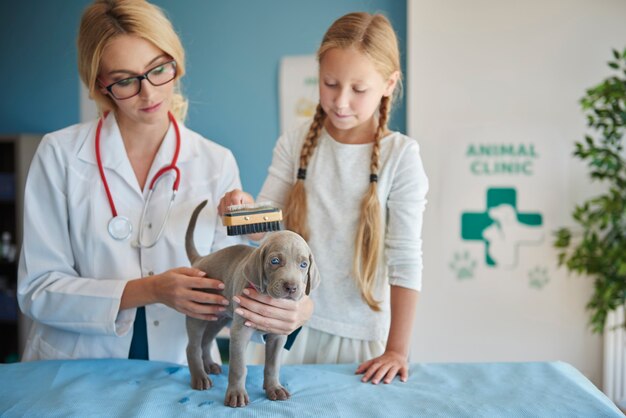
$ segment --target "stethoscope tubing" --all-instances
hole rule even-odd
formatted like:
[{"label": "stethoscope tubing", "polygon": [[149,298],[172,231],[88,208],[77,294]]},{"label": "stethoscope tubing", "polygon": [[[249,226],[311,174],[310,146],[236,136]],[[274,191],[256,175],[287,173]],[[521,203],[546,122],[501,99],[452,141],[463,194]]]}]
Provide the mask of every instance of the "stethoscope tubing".
[{"label": "stethoscope tubing", "polygon": [[[151,248],[156,244],[162,235],[180,184],[180,171],[176,164],[180,152],[181,140],[180,130],[176,120],[172,114],[168,111],[168,116],[174,127],[176,135],[176,147],[174,155],[170,164],[162,168],[155,174],[150,183],[147,197],[143,207],[137,239],[132,245],[141,248]],[[163,174],[173,170],[175,177],[172,188],[172,195],[163,221],[156,238],[151,244],[145,244],[142,240],[144,221],[153,192],[159,180],[163,179]],[[106,112],[99,120],[96,130],[95,146],[96,150],[96,159],[101,179],[103,183],[112,214],[112,218],[109,222],[108,230],[111,236],[117,240],[126,240],[132,233],[132,225],[126,217],[119,216],[107,181],[102,162],[100,147],[100,136],[103,123],[109,112]],[[112,231],[116,230],[112,226],[117,220],[118,227],[120,223],[127,223],[126,231],[118,235]]]},{"label": "stethoscope tubing", "polygon": [[151,244],[145,244],[142,239],[144,228],[144,221],[154,189],[165,173],[170,170],[174,170],[176,178],[175,183],[177,183],[180,177],[179,170],[176,166],[168,166],[158,172],[155,176],[151,184],[141,215],[137,239],[132,245],[139,248],[150,248],[154,247],[161,237],[163,233],[169,217],[173,203],[177,193],[177,185],[173,187],[172,196],[169,202],[165,216],[158,233],[156,237]]}]

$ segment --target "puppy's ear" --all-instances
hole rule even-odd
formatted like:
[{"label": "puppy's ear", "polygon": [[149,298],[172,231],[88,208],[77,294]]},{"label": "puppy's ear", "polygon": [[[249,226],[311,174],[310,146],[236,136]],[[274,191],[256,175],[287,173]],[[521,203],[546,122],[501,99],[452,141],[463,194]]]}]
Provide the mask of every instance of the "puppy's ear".
[{"label": "puppy's ear", "polygon": [[257,248],[247,257],[243,271],[246,280],[254,286],[261,293],[266,293],[266,283],[264,267],[265,253],[265,246],[263,245]]},{"label": "puppy's ear", "polygon": [[314,260],[313,254],[309,252],[309,268],[307,274],[307,281],[305,291],[305,295],[309,295],[311,291],[318,287],[320,283],[320,277],[318,269]]}]

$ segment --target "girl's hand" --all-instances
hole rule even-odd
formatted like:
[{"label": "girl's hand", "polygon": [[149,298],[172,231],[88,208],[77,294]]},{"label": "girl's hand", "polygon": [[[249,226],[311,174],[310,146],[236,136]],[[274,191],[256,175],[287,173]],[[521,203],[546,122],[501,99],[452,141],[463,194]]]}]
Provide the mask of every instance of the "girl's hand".
[{"label": "girl's hand", "polygon": [[313,311],[313,302],[307,295],[298,301],[283,299],[274,299],[267,295],[261,294],[254,289],[243,289],[243,295],[233,297],[234,302],[240,305],[234,311],[245,319],[245,325],[263,332],[284,335],[288,335],[306,323],[311,316]]},{"label": "girl's hand", "polygon": [[401,381],[405,383],[408,379],[408,371],[409,367],[407,357],[399,353],[387,350],[383,355],[360,364],[355,373],[364,375],[360,381],[367,382],[371,380],[372,384],[378,384],[381,380],[388,385],[398,374]]},{"label": "girl's hand", "polygon": [[221,199],[218,205],[218,215],[221,216],[227,211],[228,206],[234,205],[254,203],[254,198],[249,194],[239,189],[235,189],[226,193]]},{"label": "girl's hand", "polygon": [[[237,189],[233,189],[225,194],[221,199],[219,203],[217,208],[219,216],[222,216],[227,212],[227,208],[232,205],[249,204],[254,203],[254,198],[249,194],[241,190]],[[248,239],[255,241],[260,241],[264,237],[264,233],[256,233],[252,234],[247,234]]]},{"label": "girl's hand", "polygon": [[150,277],[155,301],[162,303],[184,314],[195,318],[212,321],[217,320],[217,315],[225,310],[225,306],[229,304],[228,300],[220,294],[208,293],[203,289],[219,290],[224,289],[224,284],[219,280],[205,277],[206,275],[203,271],[189,267],[181,267],[169,270],[161,274]]}]

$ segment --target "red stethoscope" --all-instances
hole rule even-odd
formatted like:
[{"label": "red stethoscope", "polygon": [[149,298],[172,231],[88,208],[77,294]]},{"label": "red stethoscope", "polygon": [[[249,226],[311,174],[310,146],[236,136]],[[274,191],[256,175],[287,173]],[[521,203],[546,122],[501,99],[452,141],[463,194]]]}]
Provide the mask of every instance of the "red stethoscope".
[{"label": "red stethoscope", "polygon": [[[176,165],[180,149],[181,140],[179,127],[176,120],[172,114],[168,111],[168,116],[175,129],[176,137],[176,147],[174,155],[170,164],[162,168],[155,174],[150,183],[148,195],[143,207],[137,239],[133,244],[136,248],[151,248],[157,243],[163,233],[166,224],[175,198],[177,193],[180,181],[180,171]],[[164,174],[171,171],[174,173],[175,177],[173,184],[171,197],[168,208],[156,238],[150,243],[143,242],[143,233],[144,221],[153,192],[158,182],[162,179]],[[100,119],[96,130],[95,145],[97,163],[100,174],[107,196],[112,213],[112,217],[108,223],[108,231],[111,237],[118,241],[126,240],[132,235],[132,224],[128,218],[124,216],[118,215],[104,171],[101,158],[100,149],[100,135],[104,119],[107,117],[108,111]]]}]

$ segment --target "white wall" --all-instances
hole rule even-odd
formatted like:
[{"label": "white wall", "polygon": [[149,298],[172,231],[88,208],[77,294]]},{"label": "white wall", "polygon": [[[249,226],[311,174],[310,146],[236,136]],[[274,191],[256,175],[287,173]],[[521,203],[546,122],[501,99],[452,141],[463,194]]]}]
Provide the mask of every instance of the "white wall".
[{"label": "white wall", "polygon": [[[424,223],[424,284],[413,338],[412,361],[425,362],[486,361],[565,361],[575,366],[597,385],[601,384],[602,342],[599,336],[590,333],[585,305],[591,293],[591,280],[570,275],[556,266],[556,252],[551,248],[552,230],[570,223],[570,214],[575,205],[596,191],[598,186],[588,184],[585,167],[571,157],[574,141],[583,138],[585,123],[578,101],[587,89],[610,74],[606,62],[612,58],[611,48],[626,48],[626,2],[622,0],[530,0],[522,2],[510,0],[408,0],[408,68],[406,92],[408,101],[408,134],[419,140],[431,187]],[[543,222],[544,243],[540,246],[522,248],[519,253],[520,263],[514,270],[485,265],[482,245],[459,239],[459,207],[480,209],[485,197],[468,192],[506,184],[513,185],[521,191],[518,205],[532,206],[539,198]],[[480,143],[532,143],[539,151],[532,175],[523,177],[472,177],[465,170],[467,144]],[[460,280],[450,273],[451,252],[458,249],[468,252],[478,264],[471,280]],[[528,266],[543,266],[548,282],[541,288],[528,286]]]}]

